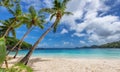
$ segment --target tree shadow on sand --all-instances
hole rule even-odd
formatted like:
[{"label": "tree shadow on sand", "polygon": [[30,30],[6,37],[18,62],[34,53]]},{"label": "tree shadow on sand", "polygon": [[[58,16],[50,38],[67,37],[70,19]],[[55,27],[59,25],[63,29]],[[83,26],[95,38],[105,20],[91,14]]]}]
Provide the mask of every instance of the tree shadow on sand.
[{"label": "tree shadow on sand", "polygon": [[28,63],[28,66],[32,66],[33,64],[37,62],[41,62],[50,61],[50,59],[46,59],[38,58],[32,58],[34,59],[30,59]]}]

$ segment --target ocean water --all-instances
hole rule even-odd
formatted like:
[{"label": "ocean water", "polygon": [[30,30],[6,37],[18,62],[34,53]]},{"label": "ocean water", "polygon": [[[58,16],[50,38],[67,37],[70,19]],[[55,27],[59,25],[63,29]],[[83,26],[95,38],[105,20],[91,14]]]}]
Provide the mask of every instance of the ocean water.
[{"label": "ocean water", "polygon": [[[120,58],[120,49],[112,49],[108,48],[106,49],[102,49],[96,48],[98,49],[91,49],[93,48],[89,49],[84,49],[86,48],[80,49],[59,49],[55,48],[57,49],[49,49],[35,50],[32,55],[32,56],[43,57],[54,57],[55,59],[55,57],[70,58],[111,58],[115,59],[116,58]],[[19,53],[20,57],[22,55],[23,56],[29,51],[27,50],[20,50]],[[16,53],[12,52],[9,54],[13,55]]]}]

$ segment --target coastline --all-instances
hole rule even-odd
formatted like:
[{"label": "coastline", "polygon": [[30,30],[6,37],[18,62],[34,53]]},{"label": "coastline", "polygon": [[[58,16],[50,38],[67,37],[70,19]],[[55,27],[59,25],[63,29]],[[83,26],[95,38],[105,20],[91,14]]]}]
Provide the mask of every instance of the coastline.
[{"label": "coastline", "polygon": [[[35,72],[120,72],[120,59],[104,59],[102,58],[103,59],[89,58],[91,59],[87,58],[61,58],[57,57],[59,58],[55,57],[56,58],[52,57],[51,58],[45,57],[37,57],[33,56],[30,58],[30,62],[29,60],[28,66],[32,67],[34,71]],[[10,66],[17,61],[19,61],[21,58],[21,56],[20,56],[15,59],[13,59],[8,61],[9,65]]]}]

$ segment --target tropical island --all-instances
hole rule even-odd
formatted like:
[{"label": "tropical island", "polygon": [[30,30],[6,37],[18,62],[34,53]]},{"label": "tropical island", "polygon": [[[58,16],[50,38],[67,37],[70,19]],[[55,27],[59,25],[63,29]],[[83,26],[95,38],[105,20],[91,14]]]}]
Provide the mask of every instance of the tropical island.
[{"label": "tropical island", "polygon": [[[120,41],[116,41],[118,42],[113,42],[100,45],[98,45],[86,46],[80,47],[81,48],[120,48]],[[78,47],[78,48],[79,48],[79,47]]]},{"label": "tropical island", "polygon": [[[0,0],[0,72],[120,72],[120,40],[119,42],[120,36],[120,10],[119,12],[120,1],[118,0],[64,0]],[[89,45],[94,45],[89,47],[86,46],[81,49],[76,46],[84,45],[86,44]],[[93,44],[98,44],[100,42],[105,42],[108,44],[99,45],[95,45]],[[42,48],[37,48],[37,47],[41,47]],[[95,48],[99,48],[100,49],[95,49]],[[109,41],[111,42],[113,43],[109,43]],[[117,42],[114,41],[119,41]]]}]

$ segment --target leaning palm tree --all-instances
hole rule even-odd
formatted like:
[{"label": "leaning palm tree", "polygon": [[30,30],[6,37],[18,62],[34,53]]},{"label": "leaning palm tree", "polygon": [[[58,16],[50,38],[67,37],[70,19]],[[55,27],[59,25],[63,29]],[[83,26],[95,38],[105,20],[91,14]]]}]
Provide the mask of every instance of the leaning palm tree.
[{"label": "leaning palm tree", "polygon": [[[13,11],[9,6],[7,7],[6,7],[13,16],[11,16],[13,17],[8,19],[12,22],[11,23],[7,29],[6,30],[4,34],[3,36],[2,34],[2,39],[3,37],[5,41],[5,38],[8,34],[10,31],[10,29],[16,27],[14,26],[18,26],[18,28],[21,24],[21,21],[18,21],[21,19],[22,13],[22,12],[19,2],[16,2],[15,5],[15,7]],[[8,68],[7,60],[5,60],[6,65]],[[0,2],[5,1],[3,0],[1,1]]]},{"label": "leaning palm tree", "polygon": [[29,34],[32,29],[34,29],[35,26],[37,26],[42,29],[44,28],[43,24],[45,23],[44,16],[43,15],[39,15],[38,13],[32,5],[29,9],[29,14],[27,14],[25,15],[23,23],[25,23],[28,29],[28,30],[24,35],[20,41],[12,48],[14,49],[19,43],[19,46],[14,57],[15,59],[17,55],[18,54],[18,50],[19,50],[25,37]]},{"label": "leaning palm tree", "polygon": [[22,23],[23,19],[22,20],[23,16],[21,7],[19,3],[16,3],[15,9],[14,10],[8,7],[7,9],[9,10],[10,14],[14,15],[13,16],[13,17],[9,19],[12,21],[11,24],[7,29],[4,35],[5,36],[6,36],[11,28],[16,26],[19,27],[23,24]]},{"label": "leaning palm tree", "polygon": [[[0,34],[2,37],[5,33],[7,29],[8,29],[12,22],[11,20],[3,20],[5,21],[0,21],[0,22],[2,25],[0,27]],[[6,35],[7,36],[9,36],[9,33],[11,33],[13,37],[17,38],[16,37],[15,27],[16,28],[18,28],[18,26],[14,26],[13,28],[12,26]]]},{"label": "leaning palm tree", "polygon": [[52,30],[50,29],[54,29],[54,32],[56,32],[57,27],[63,15],[68,14],[68,15],[73,13],[68,12],[65,12],[66,8],[66,4],[69,3],[67,2],[71,0],[64,0],[61,2],[58,0],[54,0],[54,7],[52,8],[45,8],[40,11],[41,12],[47,12],[51,14],[52,14],[50,19],[51,19],[55,16],[56,17],[55,21],[50,28],[47,29],[42,35],[35,43],[33,46],[26,55],[20,62],[26,64],[27,64],[27,63],[29,59],[32,54],[32,52],[35,50],[36,46],[40,43],[38,42],[42,42],[40,41]]}]

